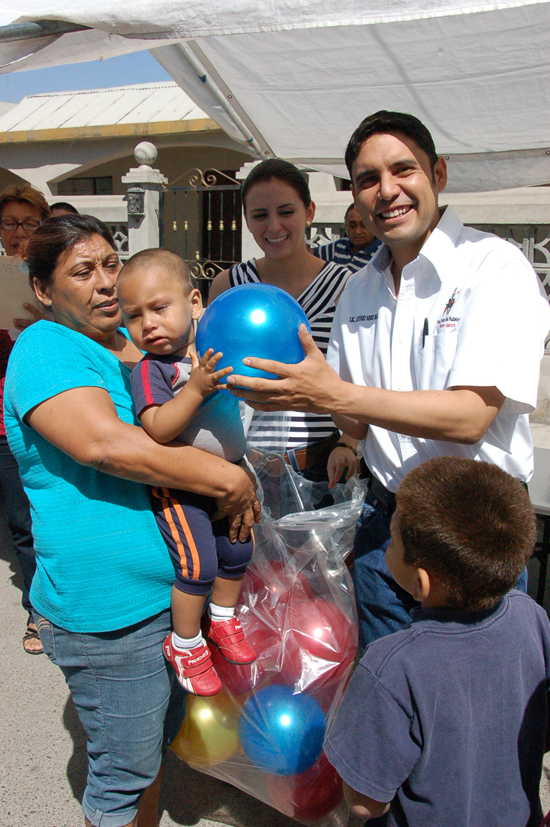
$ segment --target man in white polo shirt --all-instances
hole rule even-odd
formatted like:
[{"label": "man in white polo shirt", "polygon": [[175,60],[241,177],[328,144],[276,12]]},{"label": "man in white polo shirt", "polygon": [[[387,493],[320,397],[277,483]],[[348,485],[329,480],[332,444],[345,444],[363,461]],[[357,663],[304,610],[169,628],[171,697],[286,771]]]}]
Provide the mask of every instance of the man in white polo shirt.
[{"label": "man in white polo shirt", "polygon": [[[245,379],[250,390],[238,393],[262,409],[330,411],[338,427],[362,439],[362,455],[372,476],[355,542],[355,584],[363,645],[406,624],[414,601],[394,582],[384,562],[395,492],[401,479],[413,467],[432,456],[452,454],[490,461],[526,483],[532,474],[532,447],[527,417],[536,404],[540,362],[550,322],[550,307],[538,278],[522,253],[498,237],[465,227],[451,208],[438,207],[438,196],[448,181],[445,160],[437,154],[429,130],[412,115],[382,111],[365,119],[349,141],[346,156],[355,202],[367,228],[384,243],[367,267],[350,277],[337,308],[326,365],[306,333],[302,334],[307,356],[299,365],[289,366],[252,359],[250,363],[278,374],[279,380]],[[242,384],[236,375],[230,383]]]}]

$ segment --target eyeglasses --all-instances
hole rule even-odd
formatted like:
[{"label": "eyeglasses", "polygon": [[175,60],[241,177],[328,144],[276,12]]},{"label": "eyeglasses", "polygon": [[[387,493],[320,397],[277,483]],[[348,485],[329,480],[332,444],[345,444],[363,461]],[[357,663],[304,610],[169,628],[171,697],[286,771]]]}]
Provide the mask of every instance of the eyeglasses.
[{"label": "eyeglasses", "polygon": [[26,232],[34,232],[39,227],[41,223],[39,220],[29,218],[19,222],[13,219],[4,219],[0,220],[0,225],[1,229],[8,232],[12,232],[21,226]]}]

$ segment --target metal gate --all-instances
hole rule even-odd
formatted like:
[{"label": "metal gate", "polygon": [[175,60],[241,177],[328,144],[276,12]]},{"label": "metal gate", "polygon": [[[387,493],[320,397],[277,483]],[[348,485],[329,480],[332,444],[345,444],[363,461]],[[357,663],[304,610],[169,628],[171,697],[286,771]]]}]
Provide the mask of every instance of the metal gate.
[{"label": "metal gate", "polygon": [[[160,246],[175,252],[187,262],[191,274],[206,299],[211,280],[220,272],[241,259],[241,231],[242,223],[240,185],[229,171],[190,169],[160,193],[159,216]],[[174,186],[177,181],[183,181],[182,185]]]},{"label": "metal gate", "polygon": [[550,227],[546,225],[518,225],[512,226],[496,225],[474,225],[479,229],[493,233],[503,238],[522,251],[537,273],[545,289],[546,293],[550,300]]},{"label": "metal gate", "polygon": [[[508,225],[478,224],[468,223],[468,226],[487,232],[493,233],[509,242],[522,251],[537,273],[550,301],[550,225]],[[311,248],[328,243],[342,237],[346,231],[343,222],[321,222],[315,221],[310,229],[307,242]]]}]

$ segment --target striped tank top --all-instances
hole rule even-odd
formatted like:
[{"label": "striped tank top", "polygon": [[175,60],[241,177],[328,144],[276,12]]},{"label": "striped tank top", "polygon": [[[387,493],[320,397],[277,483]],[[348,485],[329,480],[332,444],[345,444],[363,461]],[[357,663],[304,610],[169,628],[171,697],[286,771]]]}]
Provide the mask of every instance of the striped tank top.
[{"label": "striped tank top", "polygon": [[[255,412],[247,438],[248,445],[264,452],[275,451],[283,452],[289,448],[295,449],[327,439],[334,433],[335,428],[331,415],[299,412],[276,413]],[[309,320],[313,339],[324,355],[326,355],[337,300],[350,273],[348,268],[328,261],[315,278],[297,299]],[[261,283],[256,266],[255,259],[232,266],[229,271],[229,279],[231,287],[251,283]],[[283,434],[284,445],[280,443]]]}]

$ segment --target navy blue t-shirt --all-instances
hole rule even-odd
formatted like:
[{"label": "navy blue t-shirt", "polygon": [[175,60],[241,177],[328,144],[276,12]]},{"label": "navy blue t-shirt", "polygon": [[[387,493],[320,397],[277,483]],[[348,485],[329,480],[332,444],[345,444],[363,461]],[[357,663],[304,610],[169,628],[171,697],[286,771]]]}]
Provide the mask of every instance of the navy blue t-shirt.
[{"label": "navy blue t-shirt", "polygon": [[371,643],[358,666],[324,744],[327,756],[345,781],[357,791],[380,802],[392,802],[388,824],[405,827],[538,827],[542,816],[539,800],[539,787],[548,719],[550,675],[550,626],[545,611],[523,593],[513,590],[490,612],[471,614],[446,609],[414,611],[412,626]]},{"label": "navy blue t-shirt", "polygon": [[[192,419],[176,439],[235,463],[242,459],[246,448],[244,430],[239,411],[239,400],[226,391],[217,390],[205,397]],[[146,354],[133,370],[131,376],[131,384],[137,417],[141,416],[144,409],[152,405],[161,405],[174,398],[175,394],[183,388],[189,379],[191,371],[191,357],[178,357],[174,355],[163,355]]]}]

